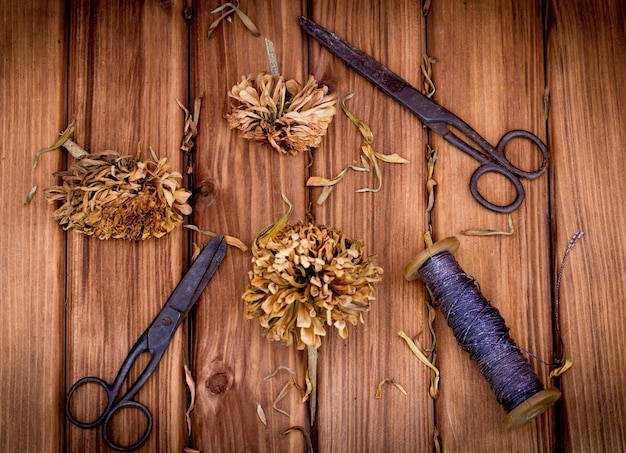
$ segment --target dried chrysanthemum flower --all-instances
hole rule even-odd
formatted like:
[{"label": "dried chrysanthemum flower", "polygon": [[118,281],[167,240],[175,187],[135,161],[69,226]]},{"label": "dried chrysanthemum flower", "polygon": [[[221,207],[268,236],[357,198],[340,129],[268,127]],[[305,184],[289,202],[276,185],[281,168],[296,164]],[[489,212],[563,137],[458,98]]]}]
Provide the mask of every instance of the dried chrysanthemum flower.
[{"label": "dried chrysanthemum flower", "polygon": [[226,117],[230,128],[239,130],[242,137],[258,143],[268,143],[275,149],[284,154],[289,153],[293,155],[318,147],[335,113],[336,95],[330,92],[327,86],[319,86],[313,76],[309,76],[307,83],[303,86],[294,80],[286,80],[282,77],[261,72],[255,79],[245,75],[240,82],[232,87],[229,93],[231,100],[230,110]]},{"label": "dried chrysanthemum flower", "polygon": [[184,216],[193,212],[187,201],[191,194],[181,187],[181,173],[170,170],[170,164],[166,158],[159,159],[152,153],[152,159],[141,161],[138,152],[136,156],[120,156],[117,152],[109,151],[99,154],[89,154],[69,139],[69,133],[64,139],[45,151],[61,146],[71,151],[76,158],[68,170],[54,174],[62,178],[62,185],[46,189],[46,198],[51,203],[60,202],[60,207],[52,214],[65,230],[72,228],[79,232],[103,239],[115,238],[139,240],[163,236],[182,223]]},{"label": "dried chrysanthemum flower", "polygon": [[279,340],[289,345],[295,342],[298,349],[303,349],[307,346],[317,349],[321,344],[321,337],[326,334],[324,323],[335,327],[343,339],[348,336],[347,323],[356,324],[363,321],[363,313],[369,310],[370,302],[375,299],[376,285],[381,279],[382,269],[374,263],[372,256],[364,256],[364,242],[347,240],[343,232],[335,228],[315,225],[311,223],[300,222],[295,225],[286,225],[274,236],[260,244],[253,258],[253,269],[250,273],[250,285],[242,297],[247,302],[245,315],[249,319],[258,318],[265,336],[271,340]]}]

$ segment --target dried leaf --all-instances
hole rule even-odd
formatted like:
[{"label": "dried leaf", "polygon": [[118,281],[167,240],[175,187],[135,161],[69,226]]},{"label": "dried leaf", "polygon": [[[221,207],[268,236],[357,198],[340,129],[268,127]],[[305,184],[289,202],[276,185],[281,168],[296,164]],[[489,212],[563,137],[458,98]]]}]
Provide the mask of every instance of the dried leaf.
[{"label": "dried leaf", "polygon": [[405,395],[409,395],[408,394],[404,388],[398,383],[394,380],[390,378],[385,378],[378,384],[377,389],[375,396],[375,398],[379,399],[382,398],[382,388],[384,384],[390,384],[394,386],[399,390]]},{"label": "dried leaf", "polygon": [[514,233],[514,227],[511,215],[509,213],[508,218],[509,231],[501,231],[490,229],[470,229],[462,231],[462,234],[469,236],[497,236],[495,235],[512,236]]},{"label": "dried leaf", "polygon": [[[241,240],[232,236],[227,235],[223,235],[226,243],[228,245],[236,247],[245,252],[248,248]],[[215,237],[219,234],[210,231],[199,229],[197,226],[189,224],[184,225],[184,227],[203,235],[211,237]]]},{"label": "dried leaf", "polygon": [[417,358],[435,373],[434,379],[431,385],[430,393],[431,397],[436,398],[438,393],[439,380],[440,376],[440,372],[434,365],[426,356],[416,345],[411,338],[409,338],[402,330],[397,334],[402,338],[403,338],[411,350]]},{"label": "dried leaf", "polygon": [[196,389],[192,374],[190,370],[186,364],[184,366],[186,383],[189,389],[190,395],[190,401],[189,406],[186,411],[185,416],[187,424],[188,431],[188,435],[191,435],[192,426],[191,419],[191,413],[195,407],[195,399]]},{"label": "dried leaf", "polygon": [[257,403],[256,408],[256,412],[258,417],[263,424],[267,426],[267,421],[265,413],[260,403]]}]

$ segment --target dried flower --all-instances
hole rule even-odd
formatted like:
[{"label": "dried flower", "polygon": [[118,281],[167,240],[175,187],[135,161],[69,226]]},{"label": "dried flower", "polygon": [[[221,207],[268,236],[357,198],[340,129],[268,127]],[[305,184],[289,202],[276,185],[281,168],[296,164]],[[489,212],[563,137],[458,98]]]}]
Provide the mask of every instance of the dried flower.
[{"label": "dried flower", "polygon": [[225,115],[230,128],[239,130],[242,137],[255,142],[269,144],[280,153],[294,155],[318,147],[335,113],[336,95],[329,92],[328,86],[319,86],[313,76],[309,76],[307,83],[304,87],[295,80],[286,80],[282,77],[260,72],[255,80],[245,75],[240,82],[232,87],[229,93],[231,100],[230,112]]},{"label": "dried flower", "polygon": [[307,347],[318,348],[321,344],[321,337],[326,335],[324,323],[335,327],[343,339],[348,336],[347,323],[356,324],[363,321],[363,313],[369,309],[370,301],[375,299],[376,283],[380,282],[383,270],[373,262],[373,257],[364,257],[364,242],[347,240],[339,229],[300,222],[294,226],[288,224],[266,242],[260,244],[253,258],[253,270],[250,274],[250,285],[242,297],[247,302],[245,315],[249,319],[258,318],[265,336],[271,340],[279,340],[289,345],[295,341],[298,350]]},{"label": "dried flower", "polygon": [[[53,216],[65,230],[72,228],[79,232],[102,239],[117,238],[139,240],[163,236],[182,223],[184,215],[190,214],[192,210],[187,201],[191,194],[181,187],[180,182],[182,178],[180,172],[170,171],[170,164],[166,158],[158,159],[152,151],[152,159],[145,161],[139,160],[139,151],[136,156],[120,156],[117,152],[107,151],[101,154],[88,154],[83,149],[68,170],[55,174],[62,177],[62,185],[46,189],[46,197],[50,203],[58,202],[62,205],[54,212]],[[79,146],[68,138],[59,145],[67,149]]]}]

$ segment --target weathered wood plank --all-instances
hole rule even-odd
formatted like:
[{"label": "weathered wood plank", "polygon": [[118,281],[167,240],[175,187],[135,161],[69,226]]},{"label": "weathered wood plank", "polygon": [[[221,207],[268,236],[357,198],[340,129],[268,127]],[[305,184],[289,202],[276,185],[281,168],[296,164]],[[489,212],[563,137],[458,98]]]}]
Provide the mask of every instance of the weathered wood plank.
[{"label": "weathered wood plank", "polygon": [[[462,118],[487,140],[495,145],[504,133],[512,129],[526,129],[545,139],[545,127],[541,104],[544,87],[541,12],[539,2],[513,3],[493,0],[481,2],[434,1],[428,20],[429,53],[439,61],[433,67],[436,92],[434,99]],[[508,229],[507,215],[493,213],[480,206],[469,194],[469,180],[478,163],[433,135],[433,145],[440,155],[435,172],[437,199],[433,215],[433,229],[437,240],[454,235],[462,242],[456,258],[466,272],[476,277],[486,298],[498,309],[511,330],[511,335],[519,346],[548,361],[552,354],[549,214],[547,175],[533,181],[523,180],[527,199],[512,215],[515,231],[514,236],[472,237],[461,235],[462,230],[473,228]],[[441,373],[441,395],[437,403],[437,423],[444,451],[545,451],[551,449],[553,431],[552,412],[516,430],[506,432],[501,424],[505,413],[476,366],[458,346],[444,319],[440,316],[437,323],[437,348]],[[540,163],[539,153],[530,142],[515,140],[506,151],[512,162],[529,170]],[[501,178],[484,179],[479,186],[487,197],[500,204],[511,201],[512,186]],[[542,382],[547,383],[547,369],[533,362]]]},{"label": "weathered wood plank", "polygon": [[[204,91],[204,106],[201,114],[194,168],[197,182],[210,178],[216,186],[213,201],[197,199],[194,221],[199,228],[237,236],[248,244],[263,227],[278,220],[287,209],[281,198],[282,191],[294,205],[291,223],[303,219],[306,207],[305,174],[306,156],[280,155],[269,147],[249,143],[229,128],[224,118],[228,104],[227,91],[244,76],[270,70],[264,37],[274,41],[281,73],[286,77],[306,82],[304,43],[296,18],[304,12],[302,2],[242,2],[241,7],[259,29],[261,37],[254,37],[234,14],[232,23],[222,22],[209,40],[206,35],[210,25],[219,15],[210,12],[223,2],[196,3],[192,25],[192,96]],[[262,338],[258,322],[245,320],[242,296],[249,282],[247,272],[252,269],[250,249],[245,253],[230,247],[228,253],[212,285],[199,302],[194,322],[193,368],[197,389],[192,445],[204,453],[215,451],[305,451],[304,438],[296,432],[284,438],[278,436],[290,426],[308,427],[306,406],[295,388],[277,405],[290,414],[289,418],[273,409],[272,405],[290,376],[286,371],[269,380],[263,380],[279,366],[286,366],[297,372],[299,384],[303,386],[306,367],[303,352]],[[263,425],[256,414],[256,404],[260,403],[267,417],[267,426]],[[205,242],[206,238],[195,236],[194,241]]]},{"label": "weathered wood plank", "polygon": [[[424,287],[404,279],[402,270],[421,246],[421,238],[426,229],[425,158],[426,133],[416,118],[346,66],[312,40],[310,46],[310,66],[317,79],[331,81],[341,99],[352,92],[356,96],[347,102],[347,107],[373,130],[375,147],[379,152],[400,154],[409,160],[409,164],[380,163],[383,176],[382,190],[377,193],[355,193],[355,189],[378,186],[374,173],[348,172],[323,205],[314,208],[317,223],[340,228],[349,238],[365,240],[367,253],[377,255],[377,262],[384,270],[383,281],[363,325],[349,326],[349,337],[343,341],[331,327],[320,348],[318,414],[314,430],[319,451],[427,451],[432,447],[433,425],[433,401],[429,396],[429,371],[412,353],[397,333],[402,329],[412,336],[428,329]],[[423,19],[419,2],[394,2],[393,6],[374,2],[314,2],[309,17],[373,56],[418,87],[422,84],[420,66],[425,47]],[[328,138],[314,156],[313,174],[328,177],[336,175],[348,164],[361,165],[360,156],[363,137],[340,109],[330,128]],[[382,399],[375,398],[378,383],[386,378],[392,378],[407,390],[407,397],[391,386],[384,386]],[[427,334],[422,334],[419,340],[428,345]],[[316,200],[321,191],[314,189],[312,200]]]},{"label": "weathered wood plank", "polygon": [[[56,416],[63,401],[64,236],[50,216],[51,208],[41,193],[51,174],[62,162],[59,157],[47,157],[42,160],[35,173],[31,172],[34,153],[52,140],[65,122],[66,74],[66,41],[64,31],[66,24],[62,2],[46,3],[22,0],[3,2],[0,6],[0,44],[2,63],[0,67],[0,126],[3,142],[0,152],[0,170],[4,182],[0,189],[1,206],[0,251],[3,325],[0,331],[0,376],[0,450],[5,451],[61,451],[63,443],[63,419]],[[24,204],[25,198],[34,184],[38,184],[39,189],[29,206]]]},{"label": "weathered wood plank", "polygon": [[563,451],[624,451],[626,447],[626,433],[623,422],[626,409],[626,391],[623,384],[623,359],[626,355],[626,341],[623,333],[624,307],[622,301],[626,289],[624,281],[626,257],[623,246],[619,243],[626,217],[623,207],[626,185],[623,175],[623,149],[626,138],[624,127],[626,89],[623,82],[626,71],[626,4],[618,0],[606,2],[599,9],[584,1],[570,2],[566,5],[549,1],[548,80],[551,94],[550,129],[550,143],[554,158],[552,172],[555,264],[559,263],[572,234],[579,229],[586,233],[568,260],[561,288],[561,324],[565,356],[573,361],[573,368],[561,378],[561,386],[564,394],[560,407],[559,427]]},{"label": "weathered wood plank", "polygon": [[[178,148],[182,137],[182,113],[175,98],[184,99],[187,87],[187,26],[182,14],[183,2],[121,2],[75,2],[71,4],[70,48],[69,117],[76,121],[75,140],[92,153],[112,149],[124,154],[135,155],[138,142],[143,143],[144,157],[149,156],[148,147],[153,147],[158,155],[167,157],[182,171],[182,157]],[[130,348],[158,312],[183,273],[183,230],[179,228],[164,238],[139,242],[116,240],[102,241],[93,237],[85,237],[73,231],[68,232],[67,297],[67,385],[86,375],[95,375],[111,382]],[[182,332],[178,332],[158,368],[136,397],[152,411],[154,423],[151,435],[138,451],[182,451],[185,438],[184,416],[186,397],[183,368],[186,346]],[[105,451],[101,428],[89,430],[80,429],[68,423],[67,446],[69,451]],[[112,429],[112,438],[123,445],[133,443],[141,434],[146,420],[136,411],[124,411]],[[86,394],[87,405],[97,406],[97,394]]]}]

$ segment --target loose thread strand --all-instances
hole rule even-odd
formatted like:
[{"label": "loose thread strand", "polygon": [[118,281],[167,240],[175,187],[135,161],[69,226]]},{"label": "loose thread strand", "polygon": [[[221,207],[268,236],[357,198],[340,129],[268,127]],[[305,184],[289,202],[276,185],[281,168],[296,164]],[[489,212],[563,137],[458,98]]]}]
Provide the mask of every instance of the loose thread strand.
[{"label": "loose thread strand", "polygon": [[557,363],[562,361],[564,353],[564,347],[561,334],[560,321],[560,300],[559,298],[561,281],[562,279],[566,262],[569,255],[575,245],[585,233],[583,231],[579,231],[574,234],[570,240],[561,262],[555,286],[554,307],[554,326],[556,342],[556,351],[555,358]]}]

